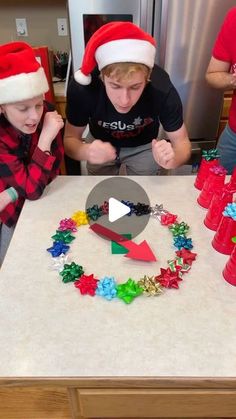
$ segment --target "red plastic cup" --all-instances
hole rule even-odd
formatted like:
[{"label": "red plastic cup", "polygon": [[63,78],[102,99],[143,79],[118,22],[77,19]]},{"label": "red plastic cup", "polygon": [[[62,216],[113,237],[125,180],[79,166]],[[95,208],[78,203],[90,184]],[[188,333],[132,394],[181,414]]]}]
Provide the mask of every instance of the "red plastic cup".
[{"label": "red plastic cup", "polygon": [[212,245],[214,249],[223,254],[230,255],[232,252],[235,245],[232,241],[231,238],[235,236],[236,236],[236,220],[228,216],[223,215],[220,222],[219,226],[212,241]]},{"label": "red plastic cup", "polygon": [[201,161],[200,165],[195,181],[194,185],[197,189],[201,190],[203,187],[204,183],[207,178],[208,177],[210,168],[219,164],[219,159],[216,159],[208,161],[203,158]]},{"label": "red plastic cup", "polygon": [[[209,208],[209,206],[213,197],[214,193],[217,192],[221,191],[224,185],[225,180],[226,172],[223,167],[223,171],[224,172],[214,172],[214,167],[213,167],[209,169],[209,174],[204,184],[202,190],[198,198],[197,199],[198,204],[202,206],[204,208]],[[216,169],[221,167],[223,166],[215,166]]]},{"label": "red plastic cup", "polygon": [[222,189],[222,190],[215,193],[214,194],[212,198],[205,218],[204,221],[205,226],[210,229],[216,231],[222,218],[223,214],[222,215],[224,209],[228,203],[232,203],[233,199],[233,192],[230,191],[225,188]]},{"label": "red plastic cup", "polygon": [[234,245],[234,247],[230,257],[223,271],[223,276],[226,281],[232,285],[236,286],[236,245]]}]

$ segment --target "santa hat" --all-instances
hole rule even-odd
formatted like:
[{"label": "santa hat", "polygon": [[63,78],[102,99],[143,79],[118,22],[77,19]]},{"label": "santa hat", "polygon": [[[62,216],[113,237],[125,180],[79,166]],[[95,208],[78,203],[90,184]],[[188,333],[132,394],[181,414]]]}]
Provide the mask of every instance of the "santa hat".
[{"label": "santa hat", "polygon": [[156,50],[156,43],[153,37],[141,29],[137,26],[130,22],[111,22],[100,27],[91,37],[86,46],[81,68],[74,75],[76,81],[83,85],[88,85],[91,81],[91,76],[90,74],[97,64],[99,69],[100,70],[110,64],[124,62],[131,62],[144,64],[150,68],[154,67],[154,61]]},{"label": "santa hat", "polygon": [[0,47],[0,104],[12,103],[33,98],[45,93],[49,90],[47,79],[43,69],[37,60],[36,60],[34,52],[31,46],[23,42],[12,42],[1,46]]}]

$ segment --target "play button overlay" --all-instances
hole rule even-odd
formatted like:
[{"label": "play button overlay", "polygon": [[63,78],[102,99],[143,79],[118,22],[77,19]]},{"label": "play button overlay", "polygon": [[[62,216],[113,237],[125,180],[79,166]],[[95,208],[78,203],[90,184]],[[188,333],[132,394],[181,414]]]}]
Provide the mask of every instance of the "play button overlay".
[{"label": "play button overlay", "polygon": [[109,222],[114,222],[121,218],[129,213],[130,213],[131,209],[130,207],[126,205],[114,198],[109,198],[109,209],[108,216]]},{"label": "play button overlay", "polygon": [[[90,192],[87,198],[85,206],[86,212],[95,206],[99,207],[103,206],[105,202],[109,209],[107,214],[100,216],[96,219],[90,219],[88,223],[92,224],[97,223],[121,235],[129,233],[132,235],[132,239],[139,235],[145,228],[150,218],[150,214],[141,215],[137,215],[131,210],[132,204],[136,205],[140,203],[150,207],[150,202],[147,194],[143,188],[136,182],[127,177],[115,176],[117,177],[110,177],[99,182]],[[95,215],[96,213],[96,207],[95,209]]]}]

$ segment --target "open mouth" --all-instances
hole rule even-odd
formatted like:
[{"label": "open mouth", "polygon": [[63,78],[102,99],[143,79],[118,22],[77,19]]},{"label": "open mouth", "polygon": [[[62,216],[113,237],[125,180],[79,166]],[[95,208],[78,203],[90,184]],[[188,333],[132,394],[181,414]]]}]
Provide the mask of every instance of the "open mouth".
[{"label": "open mouth", "polygon": [[25,127],[29,129],[36,129],[37,128],[37,124],[36,123],[34,124],[25,124]]}]

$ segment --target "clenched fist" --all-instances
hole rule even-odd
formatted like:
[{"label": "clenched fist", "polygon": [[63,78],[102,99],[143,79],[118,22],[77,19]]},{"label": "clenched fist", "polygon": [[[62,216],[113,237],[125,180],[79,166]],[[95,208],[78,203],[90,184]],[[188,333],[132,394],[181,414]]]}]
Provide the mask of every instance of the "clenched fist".
[{"label": "clenched fist", "polygon": [[54,140],[59,131],[63,128],[64,124],[62,117],[57,111],[52,111],[54,112],[48,112],[46,113],[44,118],[43,125],[39,140],[38,146],[43,149],[43,148],[50,149],[52,141]]},{"label": "clenched fist", "polygon": [[94,164],[102,164],[106,163],[110,161],[114,161],[116,158],[116,149],[108,142],[104,142],[100,140],[94,140],[90,145],[89,143],[88,154],[88,159],[89,163]]},{"label": "clenched fist", "polygon": [[164,140],[153,140],[152,143],[152,150],[153,156],[156,162],[162,167],[166,169],[170,169],[174,167],[174,162],[175,154],[172,146],[171,143],[163,139]]}]

